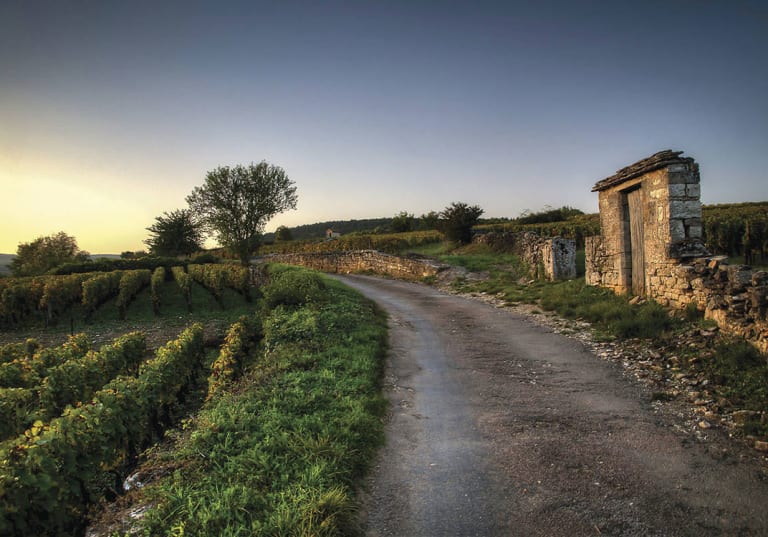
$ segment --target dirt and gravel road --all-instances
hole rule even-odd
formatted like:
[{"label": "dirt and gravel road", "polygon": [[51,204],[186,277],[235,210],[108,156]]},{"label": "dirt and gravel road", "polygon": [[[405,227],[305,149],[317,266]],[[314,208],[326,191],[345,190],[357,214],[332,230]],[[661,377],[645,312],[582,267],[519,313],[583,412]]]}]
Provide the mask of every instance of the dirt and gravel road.
[{"label": "dirt and gravel road", "polygon": [[525,317],[480,302],[445,294],[424,285],[360,276],[340,278],[377,302],[390,314],[391,345],[384,386],[391,403],[386,443],[371,477],[363,511],[363,523],[367,536],[580,536],[585,535],[652,536],[768,535],[768,482],[761,466],[716,437],[703,442],[675,427],[672,418],[651,404],[650,394],[637,383],[623,376],[618,365],[600,360],[578,341],[561,336]]}]

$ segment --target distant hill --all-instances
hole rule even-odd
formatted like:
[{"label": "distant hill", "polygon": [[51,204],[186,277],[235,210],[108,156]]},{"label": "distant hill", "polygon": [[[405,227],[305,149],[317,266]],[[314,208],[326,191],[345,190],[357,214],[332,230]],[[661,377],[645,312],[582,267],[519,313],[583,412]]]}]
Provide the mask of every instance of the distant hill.
[{"label": "distant hill", "polygon": [[[354,232],[373,232],[379,230],[387,230],[393,218],[373,218],[369,219],[338,221],[329,221],[305,225],[289,228],[294,240],[315,239],[325,238],[326,229],[331,229],[335,232],[345,235]],[[275,234],[265,234],[264,239],[268,241]]]},{"label": "distant hill", "polygon": [[10,264],[12,260],[15,256],[15,254],[0,254],[0,275],[5,275],[10,274]]}]

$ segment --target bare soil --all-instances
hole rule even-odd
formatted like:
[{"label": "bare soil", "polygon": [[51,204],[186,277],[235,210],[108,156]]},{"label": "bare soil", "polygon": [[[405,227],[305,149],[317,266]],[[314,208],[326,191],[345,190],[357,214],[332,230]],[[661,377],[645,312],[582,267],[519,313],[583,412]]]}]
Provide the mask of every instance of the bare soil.
[{"label": "bare soil", "polygon": [[[653,401],[652,390],[621,365],[633,360],[612,360],[584,337],[566,337],[533,316],[520,314],[479,301],[450,295],[423,285],[352,275],[341,279],[378,302],[390,315],[390,347],[384,387],[390,402],[386,442],[364,493],[361,523],[367,536],[468,536],[473,535],[578,536],[582,535],[663,536],[768,535],[768,475],[762,455],[728,438],[727,430],[714,425],[701,428],[694,410],[683,401]],[[626,356],[632,349],[619,349]]]}]

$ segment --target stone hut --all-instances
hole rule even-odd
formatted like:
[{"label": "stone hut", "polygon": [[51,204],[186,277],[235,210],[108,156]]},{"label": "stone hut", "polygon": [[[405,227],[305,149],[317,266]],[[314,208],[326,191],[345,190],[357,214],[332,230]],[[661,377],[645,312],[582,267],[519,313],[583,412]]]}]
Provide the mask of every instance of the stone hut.
[{"label": "stone hut", "polygon": [[702,239],[699,167],[693,158],[681,156],[683,152],[665,150],[637,162],[596,183],[591,191],[598,192],[599,200],[601,235],[586,239],[586,280],[588,284],[610,288],[621,294],[629,293],[640,296],[661,299],[676,266],[691,258],[707,255]]}]

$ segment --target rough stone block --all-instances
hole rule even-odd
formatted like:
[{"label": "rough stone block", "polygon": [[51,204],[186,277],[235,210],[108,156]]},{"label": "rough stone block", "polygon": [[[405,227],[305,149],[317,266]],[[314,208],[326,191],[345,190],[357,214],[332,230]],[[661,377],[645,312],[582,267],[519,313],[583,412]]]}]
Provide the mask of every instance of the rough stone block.
[{"label": "rough stone block", "polygon": [[667,168],[668,172],[668,180],[670,185],[675,184],[685,184],[689,182],[689,175],[691,174],[685,172],[685,170],[677,168],[673,169],[672,167]]},{"label": "rough stone block", "polygon": [[752,271],[747,269],[744,265],[732,265],[727,267],[728,280],[731,285],[735,287],[742,288],[752,284]]},{"label": "rough stone block", "polygon": [[687,196],[687,184],[669,184],[669,198],[674,200],[688,197]]},{"label": "rough stone block", "polygon": [[700,201],[670,201],[670,218],[684,219],[695,218],[701,218],[701,205]]},{"label": "rough stone block", "polygon": [[685,229],[683,220],[677,219],[670,219],[670,242],[680,242],[686,238]]}]

